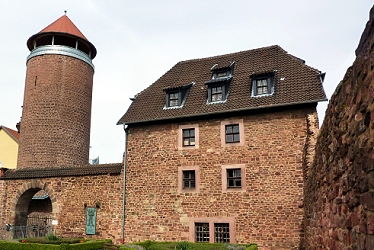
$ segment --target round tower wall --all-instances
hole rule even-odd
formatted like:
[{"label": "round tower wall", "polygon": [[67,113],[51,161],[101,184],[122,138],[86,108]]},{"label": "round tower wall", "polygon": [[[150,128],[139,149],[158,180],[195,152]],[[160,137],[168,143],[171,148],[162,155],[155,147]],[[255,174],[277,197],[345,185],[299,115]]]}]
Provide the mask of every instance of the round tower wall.
[{"label": "round tower wall", "polygon": [[56,167],[88,164],[89,158],[90,126],[93,78],[94,71],[92,67],[86,63],[78,59],[72,57],[61,55],[42,55],[31,58],[27,63],[27,67],[21,127],[17,168],[27,168]]}]

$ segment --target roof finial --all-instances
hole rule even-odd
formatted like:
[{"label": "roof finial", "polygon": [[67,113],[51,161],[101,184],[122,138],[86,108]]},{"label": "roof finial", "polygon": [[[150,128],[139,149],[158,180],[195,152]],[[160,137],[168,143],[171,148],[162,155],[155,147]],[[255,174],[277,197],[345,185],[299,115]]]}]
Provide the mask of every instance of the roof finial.
[{"label": "roof finial", "polygon": [[67,10],[64,10],[65,15],[66,17]]}]

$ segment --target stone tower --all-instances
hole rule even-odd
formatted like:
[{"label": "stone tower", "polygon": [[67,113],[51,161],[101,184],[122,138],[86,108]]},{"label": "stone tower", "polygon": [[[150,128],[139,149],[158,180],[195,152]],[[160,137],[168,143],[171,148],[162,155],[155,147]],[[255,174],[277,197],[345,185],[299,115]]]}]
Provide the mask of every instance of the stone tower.
[{"label": "stone tower", "polygon": [[64,15],[38,33],[30,37],[26,43],[31,53],[27,58],[27,68],[25,86],[17,167],[21,169],[26,168],[33,168],[80,165],[88,164],[89,158],[90,125],[92,92],[94,68],[92,60],[96,55],[96,48],[79,30],[66,15]]}]

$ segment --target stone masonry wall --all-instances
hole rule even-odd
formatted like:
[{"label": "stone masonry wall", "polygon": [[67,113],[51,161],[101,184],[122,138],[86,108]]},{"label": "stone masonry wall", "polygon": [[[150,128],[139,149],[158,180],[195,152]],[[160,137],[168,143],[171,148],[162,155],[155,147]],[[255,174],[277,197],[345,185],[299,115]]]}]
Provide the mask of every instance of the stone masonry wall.
[{"label": "stone masonry wall", "polygon": [[[41,189],[48,193],[52,203],[52,209],[53,219],[58,220],[58,225],[54,227],[56,234],[60,236],[67,237],[106,238],[111,239],[116,243],[120,243],[122,235],[123,182],[123,175],[105,175],[74,177],[62,177],[22,180],[10,180],[0,181],[6,183],[8,191],[7,193],[8,197],[5,204],[5,209],[1,208],[4,215],[0,220],[14,225],[16,210],[16,204],[23,199],[19,199],[31,189],[34,193]],[[85,225],[86,221],[85,204],[89,207],[94,207],[99,204],[97,211],[96,236],[85,235]]]},{"label": "stone masonry wall", "polygon": [[58,55],[44,55],[31,58],[27,63],[27,67],[21,128],[17,168],[35,168],[57,166],[86,165],[89,159],[90,123],[91,121],[91,107],[93,76],[94,71],[88,64],[80,60],[68,56]]},{"label": "stone masonry wall", "polygon": [[330,101],[317,143],[315,161],[308,173],[305,188],[305,233],[306,249],[374,249],[374,8],[370,13],[370,19],[361,38],[356,54],[357,58],[354,63],[348,70],[343,80],[337,88]]},{"label": "stone masonry wall", "polygon": [[[127,205],[126,210],[125,241],[129,242],[149,240],[168,241],[194,240],[193,221],[201,222],[227,219],[233,221],[234,231],[230,236],[237,243],[247,243],[254,242],[259,244],[259,249],[299,249],[303,243],[303,170],[310,160],[303,160],[303,156],[312,157],[308,147],[314,148],[313,133],[318,126],[318,122],[315,107],[305,109],[273,112],[228,118],[190,121],[189,123],[176,123],[142,126],[129,125],[128,130],[127,155],[126,194]],[[221,121],[243,119],[244,129],[244,146],[221,147]],[[222,166],[244,166],[245,190],[224,192],[222,186]],[[178,188],[178,169],[182,167],[194,167],[199,169],[199,192],[181,192]],[[178,149],[178,131],[181,125],[198,124],[199,134],[199,148],[185,150]]]}]

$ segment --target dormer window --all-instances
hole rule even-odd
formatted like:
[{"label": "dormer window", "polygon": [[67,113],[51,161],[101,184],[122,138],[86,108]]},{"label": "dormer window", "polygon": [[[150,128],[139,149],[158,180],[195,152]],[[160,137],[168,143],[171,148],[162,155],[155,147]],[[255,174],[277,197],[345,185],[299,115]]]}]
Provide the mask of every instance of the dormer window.
[{"label": "dormer window", "polygon": [[207,103],[220,103],[226,101],[227,96],[229,91],[230,83],[233,77],[232,78],[234,66],[234,61],[230,66],[221,68],[217,68],[218,65],[216,64],[212,67],[211,72],[212,70],[212,79],[204,84],[208,85],[208,98]]},{"label": "dormer window", "polygon": [[213,102],[222,101],[223,99],[223,91],[224,87],[221,85],[217,85],[219,86],[212,86],[211,89],[211,94],[210,98],[211,102]]},{"label": "dormer window", "polygon": [[262,74],[264,75],[253,76],[252,79],[252,96],[261,96],[270,95],[274,93],[274,74]]},{"label": "dormer window", "polygon": [[227,77],[228,73],[227,71],[222,71],[224,72],[217,72],[216,77],[219,78],[223,77]]},{"label": "dormer window", "polygon": [[179,92],[172,92],[168,93],[168,107],[173,107],[178,106],[180,105],[179,100]]},{"label": "dormer window", "polygon": [[167,108],[178,108],[183,106],[189,90],[190,88],[194,83],[194,82],[191,83],[184,86],[178,87],[168,87],[163,90],[166,92],[166,103],[164,109]]}]

